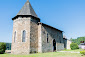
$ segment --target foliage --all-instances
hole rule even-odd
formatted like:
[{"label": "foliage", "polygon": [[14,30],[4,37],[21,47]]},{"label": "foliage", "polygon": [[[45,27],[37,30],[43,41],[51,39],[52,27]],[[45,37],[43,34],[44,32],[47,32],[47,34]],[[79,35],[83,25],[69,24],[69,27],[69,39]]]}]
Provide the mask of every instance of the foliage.
[{"label": "foliage", "polygon": [[84,55],[85,55],[85,50],[79,52]]},{"label": "foliage", "polygon": [[73,42],[78,44],[78,45],[82,42],[80,41],[84,42],[83,41],[85,42],[85,37],[79,37],[76,39],[71,39],[73,38],[69,39]]},{"label": "foliage", "polygon": [[6,43],[0,43],[0,54],[1,54],[5,53],[6,47]]},{"label": "foliage", "polygon": [[79,49],[78,45],[75,43],[71,43],[70,46],[71,50]]}]

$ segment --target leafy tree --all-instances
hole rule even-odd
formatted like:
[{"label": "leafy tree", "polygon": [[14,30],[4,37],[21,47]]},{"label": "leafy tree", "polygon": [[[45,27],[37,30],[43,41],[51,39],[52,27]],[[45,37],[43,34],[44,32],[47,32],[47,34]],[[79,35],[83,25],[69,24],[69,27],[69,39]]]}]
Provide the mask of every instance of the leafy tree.
[{"label": "leafy tree", "polygon": [[0,43],[0,54],[1,54],[5,53],[6,47],[6,43]]},{"label": "leafy tree", "polygon": [[85,37],[79,37],[76,39],[71,39],[71,41],[78,44],[78,45],[82,42],[80,41],[84,42],[83,41],[85,42]]}]

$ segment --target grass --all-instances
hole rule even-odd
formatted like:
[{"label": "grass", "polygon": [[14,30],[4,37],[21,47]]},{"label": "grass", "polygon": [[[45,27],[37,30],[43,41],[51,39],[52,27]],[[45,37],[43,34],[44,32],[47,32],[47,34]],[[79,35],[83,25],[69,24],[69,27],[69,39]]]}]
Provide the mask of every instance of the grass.
[{"label": "grass", "polygon": [[70,50],[72,49],[67,49],[65,50],[61,50],[64,51],[71,51],[76,52],[80,52],[82,49]]},{"label": "grass", "polygon": [[36,54],[24,55],[18,55],[6,54],[0,54],[0,57],[85,57],[85,56],[81,56],[81,54],[73,53],[68,53],[56,52],[51,52],[49,53],[40,53]]}]

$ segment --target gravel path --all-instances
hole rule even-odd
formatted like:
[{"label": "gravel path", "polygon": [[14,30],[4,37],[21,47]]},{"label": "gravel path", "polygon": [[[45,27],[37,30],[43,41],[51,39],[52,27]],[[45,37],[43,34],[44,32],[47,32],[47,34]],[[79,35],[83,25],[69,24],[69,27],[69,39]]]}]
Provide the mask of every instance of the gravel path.
[{"label": "gravel path", "polygon": [[80,53],[80,52],[68,51],[59,51],[57,52],[62,52],[73,53]]}]

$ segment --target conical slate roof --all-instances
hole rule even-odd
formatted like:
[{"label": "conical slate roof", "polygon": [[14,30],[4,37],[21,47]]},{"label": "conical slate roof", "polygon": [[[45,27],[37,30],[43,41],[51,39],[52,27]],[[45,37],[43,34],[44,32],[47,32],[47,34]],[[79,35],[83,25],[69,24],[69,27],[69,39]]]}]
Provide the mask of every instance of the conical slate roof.
[{"label": "conical slate roof", "polygon": [[22,8],[17,15],[31,15],[35,17],[38,17],[32,7],[29,1],[27,0],[27,2],[25,4]]}]

